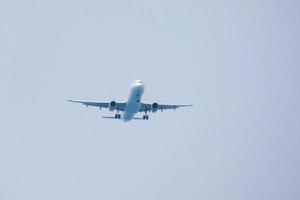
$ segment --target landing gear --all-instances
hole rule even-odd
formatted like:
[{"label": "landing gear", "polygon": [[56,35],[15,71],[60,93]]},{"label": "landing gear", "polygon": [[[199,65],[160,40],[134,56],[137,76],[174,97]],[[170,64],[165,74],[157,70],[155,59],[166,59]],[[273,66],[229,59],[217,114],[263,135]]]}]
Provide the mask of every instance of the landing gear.
[{"label": "landing gear", "polygon": [[144,116],[143,114],[143,120],[149,120],[149,115],[145,114]]},{"label": "landing gear", "polygon": [[[149,115],[147,114],[147,110],[146,110],[144,115],[143,116],[143,120],[149,120]],[[150,113],[150,110],[149,111]]]},{"label": "landing gear", "polygon": [[115,115],[116,120],[117,119],[121,119],[121,114],[119,114],[119,110],[118,109],[116,114]]}]

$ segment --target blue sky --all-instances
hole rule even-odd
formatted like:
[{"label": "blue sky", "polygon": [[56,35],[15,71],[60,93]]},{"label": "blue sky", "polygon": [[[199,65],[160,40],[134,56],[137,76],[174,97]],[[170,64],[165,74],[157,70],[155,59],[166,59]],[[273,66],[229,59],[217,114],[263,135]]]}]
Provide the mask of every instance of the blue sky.
[{"label": "blue sky", "polygon": [[[300,172],[299,146],[300,136],[299,44],[300,26],[299,5],[297,1],[119,1],[65,1],[0,1],[0,89],[1,93],[0,132],[0,200],[28,199],[32,200],[45,199],[71,200],[88,199],[250,199],[300,199]],[[195,103],[194,108],[153,114],[148,121],[133,121],[128,123],[112,120],[103,120],[100,116],[114,114],[108,112],[69,103],[64,100],[71,98],[75,99],[107,101],[125,101],[130,83],[137,78],[146,83],[144,102],[179,103]]]}]

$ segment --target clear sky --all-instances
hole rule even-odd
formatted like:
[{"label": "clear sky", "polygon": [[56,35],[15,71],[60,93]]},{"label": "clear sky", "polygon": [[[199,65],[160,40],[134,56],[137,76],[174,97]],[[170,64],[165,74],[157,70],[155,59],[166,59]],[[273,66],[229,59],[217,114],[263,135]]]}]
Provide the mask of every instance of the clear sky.
[{"label": "clear sky", "polygon": [[[1,0],[0,5],[0,89],[1,93],[0,116],[0,200],[80,200],[84,199],[95,200],[104,199],[108,200],[175,199],[238,200],[243,199],[300,200],[300,83],[299,79],[300,71],[300,2],[295,0],[204,1],[144,0],[81,1],[75,0]],[[151,115],[149,121],[133,121],[129,123],[102,119],[101,115],[114,115],[112,113],[65,102],[69,98],[82,100],[125,101],[130,83],[137,78],[146,83],[144,102],[173,103],[196,103],[193,108],[161,112]]]}]

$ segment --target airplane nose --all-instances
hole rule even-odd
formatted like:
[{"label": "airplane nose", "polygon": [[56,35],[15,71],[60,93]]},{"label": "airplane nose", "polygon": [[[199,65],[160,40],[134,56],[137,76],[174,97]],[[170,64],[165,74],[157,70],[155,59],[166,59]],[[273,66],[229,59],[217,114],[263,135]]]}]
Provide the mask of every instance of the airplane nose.
[{"label": "airplane nose", "polygon": [[144,83],[142,81],[138,80],[137,80],[133,82],[132,86],[135,87],[144,88]]},{"label": "airplane nose", "polygon": [[136,84],[142,84],[144,83],[140,80],[137,80],[133,82]]}]

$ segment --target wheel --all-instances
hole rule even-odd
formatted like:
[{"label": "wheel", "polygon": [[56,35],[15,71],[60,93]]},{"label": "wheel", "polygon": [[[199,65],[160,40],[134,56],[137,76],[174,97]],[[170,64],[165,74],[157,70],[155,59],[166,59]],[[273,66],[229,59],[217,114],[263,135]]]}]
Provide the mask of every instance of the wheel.
[{"label": "wheel", "polygon": [[146,115],[146,120],[149,120],[149,115]]},{"label": "wheel", "polygon": [[121,114],[118,114],[118,119],[121,119]]},{"label": "wheel", "polygon": [[118,114],[115,114],[115,118],[117,119],[118,118]]},{"label": "wheel", "polygon": [[144,116],[146,115],[143,115],[143,119],[144,121],[146,117]]}]

